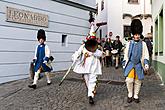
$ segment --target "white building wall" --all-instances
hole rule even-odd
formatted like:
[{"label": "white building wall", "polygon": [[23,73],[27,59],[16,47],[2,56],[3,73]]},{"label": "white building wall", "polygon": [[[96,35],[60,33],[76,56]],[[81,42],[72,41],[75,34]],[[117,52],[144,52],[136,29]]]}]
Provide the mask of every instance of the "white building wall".
[{"label": "white building wall", "polygon": [[129,17],[125,17],[125,19],[123,19],[123,21],[124,25],[128,25],[128,27],[131,23],[131,18]]},{"label": "white building wall", "polygon": [[[165,0],[156,0],[158,1],[152,0],[152,5],[153,3],[152,7],[152,11],[153,23],[153,44],[155,44],[155,37],[157,36],[154,30],[155,30],[155,22],[158,18],[160,12],[163,7],[163,16],[164,16],[163,19],[164,17],[163,22],[163,29],[164,29],[163,32],[164,34],[165,32],[165,27],[164,27],[165,25],[165,13],[164,15],[165,8]],[[158,56],[160,55],[157,56],[156,57],[154,53],[153,55],[153,60],[155,60],[161,62],[165,64],[165,57],[164,59],[165,53],[164,54],[165,50],[165,34],[163,36],[163,56]],[[155,54],[155,49],[153,49],[153,54],[154,52]],[[154,47],[152,48],[155,48],[155,45],[153,45]]]},{"label": "white building wall", "polygon": [[[123,0],[123,14],[129,14],[133,16],[139,15],[142,14],[142,15],[145,14],[151,14],[151,5],[150,0],[139,0],[139,3],[137,4],[128,3],[128,0]],[[146,19],[142,18],[141,20],[143,25],[143,34],[146,38],[147,33],[151,33],[152,19],[153,18],[149,17]],[[124,20],[123,18],[123,22],[124,26],[125,24],[130,25],[131,23],[131,19],[127,18],[125,18]],[[138,19],[140,19],[139,17]]]},{"label": "white building wall", "polygon": [[123,15],[122,8],[122,4],[121,0],[107,0],[108,8],[107,15],[108,19],[107,23],[108,29],[108,33],[111,32],[113,33],[112,39],[116,38],[114,37],[118,35],[121,36],[121,40],[123,36],[123,28],[122,13]]},{"label": "white building wall", "polygon": [[108,8],[107,10],[108,6],[107,3],[108,5],[107,0],[104,0],[104,8],[105,9],[101,10],[101,1],[103,0],[95,0],[97,1],[96,4],[98,3],[98,12],[96,20],[99,22],[106,21],[107,21],[107,14]]},{"label": "white building wall", "polygon": [[128,0],[123,0],[123,13],[133,14],[132,15],[134,16],[140,14],[145,14],[143,13],[147,14],[151,14],[151,7],[150,0],[139,0],[139,3],[137,4],[128,3]]},{"label": "white building wall", "polygon": [[150,33],[151,33],[152,19],[153,18],[148,17],[150,18],[140,20],[142,21],[143,29],[143,33],[141,33],[145,36],[143,37],[147,37],[147,34]]},{"label": "white building wall", "polygon": [[[95,20],[96,23],[103,22],[107,22],[108,17],[107,16],[108,5],[107,0],[104,0],[104,8],[105,9],[101,10],[101,4],[102,0],[96,0],[96,4],[98,4],[98,14],[96,16],[96,22]],[[97,32],[97,37],[99,37],[100,33],[100,31],[99,30],[102,30],[102,37],[105,37],[107,34],[107,25],[103,25],[105,26],[101,26],[98,31]]]},{"label": "white building wall", "polygon": [[144,13],[143,9],[144,11],[144,2],[143,1],[145,0],[140,0],[139,4],[132,4],[128,3],[128,0],[123,0],[123,13],[132,14],[133,16],[137,15],[141,13]]},{"label": "white building wall", "polygon": [[149,0],[144,0],[145,2],[145,4],[149,4],[144,6],[146,7],[145,8],[146,12],[144,13],[149,14],[151,14],[151,1]]},{"label": "white building wall", "polygon": [[158,15],[163,5],[164,1],[165,0],[155,0],[157,1],[153,0],[152,1],[152,5],[153,3],[152,8],[152,16],[154,21],[155,19]]},{"label": "white building wall", "polygon": [[[97,3],[99,4],[98,9],[97,21],[102,21],[107,20],[107,30],[106,34],[110,33],[108,32],[113,32],[113,33],[112,39],[114,39],[116,35],[117,35],[121,36],[121,40],[123,36],[123,26],[126,25],[130,25],[132,20],[131,18],[127,17],[126,16],[124,20],[123,18],[123,14],[129,14],[133,16],[139,15],[142,14],[151,14],[151,7],[150,0],[139,0],[139,3],[137,4],[132,4],[128,3],[128,0],[122,0],[122,3],[121,0],[104,0],[105,4],[105,6],[108,8],[101,11],[100,12],[101,5],[101,1],[103,0],[96,0],[96,4]],[[143,18],[142,21],[144,29],[143,31],[143,35],[146,36],[148,32],[149,34],[151,31],[152,20],[150,17],[146,19]],[[145,7],[144,5],[145,3]],[[145,8],[145,12],[144,10]]]},{"label": "white building wall", "polygon": [[[0,63],[0,83],[4,82],[28,77],[29,71],[29,65],[33,58],[34,54],[35,47],[38,43],[36,38],[37,30],[42,28],[46,31],[47,41],[48,46],[51,50],[52,54],[55,58],[53,65],[54,71],[63,70],[67,69],[71,62],[71,56],[74,51],[78,49],[82,41],[88,33],[89,29],[89,21],[88,23],[89,16],[89,12],[84,10],[73,7],[52,1],[48,0],[1,0],[0,3],[0,58],[1,56]],[[6,22],[6,6],[34,12],[42,13],[49,16],[49,27],[47,28],[29,25],[16,23]],[[62,34],[66,34],[68,38],[68,46],[62,46],[61,42],[62,40]]]}]

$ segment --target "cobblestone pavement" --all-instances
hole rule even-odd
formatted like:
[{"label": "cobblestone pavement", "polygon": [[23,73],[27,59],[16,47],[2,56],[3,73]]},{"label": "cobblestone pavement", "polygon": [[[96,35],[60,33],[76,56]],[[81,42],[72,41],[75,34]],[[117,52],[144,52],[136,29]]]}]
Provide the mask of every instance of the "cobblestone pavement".
[{"label": "cobblestone pavement", "polygon": [[122,74],[122,69],[120,68],[116,70],[114,67],[104,68],[103,70],[103,75],[99,77],[99,85],[97,89],[97,93],[95,99],[95,105],[90,105],[88,102],[87,93],[85,85],[81,79],[81,75],[76,74],[72,72],[68,75],[66,79],[61,86],[58,86],[59,82],[63,75],[64,75],[65,71],[55,72],[55,76],[52,76],[52,85],[48,86],[46,84],[46,80],[47,79],[43,78],[38,82],[37,89],[34,90],[28,87],[28,83],[29,85],[32,81],[29,79],[24,79],[11,82],[0,85],[0,110],[165,110],[165,86],[161,86],[160,80],[156,74],[154,74],[153,70],[150,71],[151,75],[144,78],[142,89],[141,87],[140,97],[141,103],[137,104],[133,102],[129,104],[127,102],[127,90],[124,82],[124,78]]}]

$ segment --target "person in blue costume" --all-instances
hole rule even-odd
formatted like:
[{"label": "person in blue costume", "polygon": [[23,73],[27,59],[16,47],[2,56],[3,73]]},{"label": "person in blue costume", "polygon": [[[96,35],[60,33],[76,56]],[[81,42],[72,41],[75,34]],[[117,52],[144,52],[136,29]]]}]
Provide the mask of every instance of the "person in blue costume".
[{"label": "person in blue costume", "polygon": [[46,38],[45,31],[43,29],[39,29],[41,30],[38,30],[37,37],[39,43],[40,44],[36,46],[35,54],[34,59],[33,59],[35,63],[34,70],[35,73],[33,83],[34,84],[27,86],[34,89],[36,89],[36,85],[39,77],[39,75],[41,72],[45,72],[45,73],[47,80],[47,85],[50,85],[51,83],[50,77],[50,73],[52,70],[52,68],[50,58],[50,50],[48,46],[48,45],[45,44]]},{"label": "person in blue costume", "polygon": [[138,96],[140,91],[140,86],[141,88],[142,81],[144,78],[144,72],[149,70],[149,55],[147,47],[145,42],[140,39],[141,34],[142,36],[143,27],[141,21],[138,19],[134,19],[131,24],[131,31],[133,35],[133,40],[130,40],[126,45],[126,47],[124,53],[123,67],[124,71],[124,75],[126,78],[125,82],[126,82],[128,93],[128,95],[127,102],[130,103],[133,101],[135,101],[137,103],[141,102],[140,101]]}]

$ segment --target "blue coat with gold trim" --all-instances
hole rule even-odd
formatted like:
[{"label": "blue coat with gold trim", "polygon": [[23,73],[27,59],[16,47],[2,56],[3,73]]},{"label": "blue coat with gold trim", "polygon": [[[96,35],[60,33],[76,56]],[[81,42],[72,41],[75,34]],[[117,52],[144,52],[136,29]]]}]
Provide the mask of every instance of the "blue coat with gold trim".
[{"label": "blue coat with gold trim", "polygon": [[49,62],[50,52],[50,51],[49,47],[45,44],[40,44],[36,47],[34,59],[35,59],[35,64],[34,71],[37,72],[41,67],[42,69],[42,71],[45,72],[50,72],[52,70],[52,66],[47,62]]}]

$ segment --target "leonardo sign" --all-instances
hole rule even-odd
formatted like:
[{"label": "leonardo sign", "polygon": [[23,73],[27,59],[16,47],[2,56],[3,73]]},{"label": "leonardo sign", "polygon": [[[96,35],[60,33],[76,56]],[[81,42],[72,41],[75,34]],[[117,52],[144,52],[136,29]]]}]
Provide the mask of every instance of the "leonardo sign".
[{"label": "leonardo sign", "polygon": [[7,7],[7,13],[6,18],[7,16],[6,21],[11,22],[20,23],[34,25],[39,26],[48,27],[48,15],[40,14],[41,13],[36,13],[28,11],[18,9],[9,7]]}]

